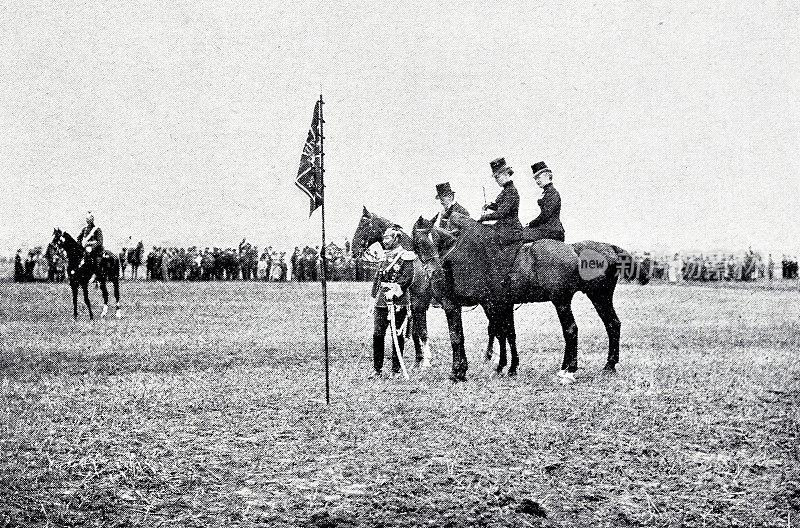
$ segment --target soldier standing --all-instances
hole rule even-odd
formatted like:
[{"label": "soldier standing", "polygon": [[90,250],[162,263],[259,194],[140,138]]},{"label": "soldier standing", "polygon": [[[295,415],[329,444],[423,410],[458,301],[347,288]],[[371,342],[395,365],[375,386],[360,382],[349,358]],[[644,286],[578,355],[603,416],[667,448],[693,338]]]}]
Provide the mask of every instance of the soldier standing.
[{"label": "soldier standing", "polygon": [[21,255],[22,249],[19,249],[15,256],[14,279],[15,282],[23,282],[25,278],[25,270],[22,259]]},{"label": "soldier standing", "polygon": [[525,241],[534,241],[542,239],[552,239],[562,241],[566,240],[563,226],[560,220],[561,200],[560,195],[553,185],[551,171],[544,162],[539,162],[531,166],[534,179],[543,192],[542,197],[537,201],[541,210],[540,214],[527,225],[529,229],[525,234]]},{"label": "soldier standing", "polygon": [[408,290],[413,279],[413,267],[414,253],[404,250],[400,244],[401,227],[395,225],[384,231],[382,243],[386,251],[384,259],[379,263],[372,289],[372,295],[375,299],[374,314],[373,349],[373,371],[369,377],[373,378],[380,377],[384,361],[384,342],[385,334],[393,314],[397,335],[399,350],[393,348],[392,361],[392,374],[397,375],[400,371],[399,354],[403,354],[404,340],[400,330],[409,310],[410,298]]}]

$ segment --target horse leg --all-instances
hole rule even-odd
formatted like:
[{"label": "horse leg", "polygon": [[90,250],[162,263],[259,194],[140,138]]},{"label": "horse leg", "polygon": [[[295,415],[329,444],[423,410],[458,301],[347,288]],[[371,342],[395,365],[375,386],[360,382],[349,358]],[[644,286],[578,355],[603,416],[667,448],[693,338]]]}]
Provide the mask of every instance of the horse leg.
[{"label": "horse leg", "polygon": [[507,374],[511,377],[516,376],[519,363],[519,359],[516,344],[516,338],[514,320],[514,314],[513,305],[508,308],[508,329],[506,337],[508,341],[511,354],[511,363]]},{"label": "horse leg", "polygon": [[89,297],[88,292],[88,282],[84,282],[81,286],[83,291],[84,301],[89,313],[90,320],[93,320],[93,314]]},{"label": "horse leg", "polygon": [[113,280],[115,301],[116,303],[115,316],[117,319],[121,319],[121,309],[119,301],[120,297],[119,290],[119,279]]},{"label": "horse leg", "polygon": [[416,356],[416,363],[422,370],[431,366],[431,352],[428,340],[427,321],[427,307],[423,307],[419,306],[415,307],[412,306],[412,338],[415,346]]},{"label": "horse leg", "polygon": [[621,330],[621,323],[615,311],[613,304],[613,296],[606,294],[591,294],[589,297],[606,328],[609,341],[609,349],[607,361],[603,369],[604,372],[614,373],[617,369],[615,367],[619,360],[619,346]]},{"label": "horse leg", "polygon": [[100,288],[102,293],[103,301],[103,308],[101,314],[101,319],[105,317],[108,311],[108,302],[109,292],[108,292],[105,278],[99,279]]},{"label": "horse leg", "polygon": [[487,345],[484,357],[485,362],[490,362],[492,358],[494,345],[495,336],[490,324],[489,328],[487,330],[488,338]]},{"label": "horse leg", "polygon": [[491,314],[492,307],[485,305],[483,307],[488,322],[487,327],[487,333],[488,339],[484,357],[485,363],[490,363],[493,355],[494,341],[497,334],[495,321]]},{"label": "horse leg", "polygon": [[503,369],[508,365],[507,356],[507,351],[506,344],[507,342],[505,334],[501,332],[497,335],[497,339],[499,346],[499,359],[496,371],[498,375],[502,374]]},{"label": "horse leg", "polygon": [[575,381],[574,374],[577,370],[577,355],[578,329],[571,308],[571,303],[568,301],[556,304],[555,305],[562,328],[563,334],[565,341],[565,348],[564,357],[562,363],[562,368],[559,374],[563,383],[570,383]]},{"label": "horse leg", "polygon": [[445,310],[450,336],[453,353],[452,370],[450,377],[450,381],[466,381],[466,373],[468,366],[467,358],[464,347],[464,340],[463,327],[461,315],[461,307],[443,299],[442,303]]},{"label": "horse leg", "polygon": [[72,295],[73,305],[74,316],[74,320],[77,321],[78,314],[77,307],[78,285],[76,284],[71,284]]}]

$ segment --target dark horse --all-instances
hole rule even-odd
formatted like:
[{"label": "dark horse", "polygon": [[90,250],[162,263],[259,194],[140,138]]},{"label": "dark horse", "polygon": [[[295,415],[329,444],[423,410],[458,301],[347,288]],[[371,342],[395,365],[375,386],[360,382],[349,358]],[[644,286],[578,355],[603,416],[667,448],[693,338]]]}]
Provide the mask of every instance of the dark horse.
[{"label": "dark horse", "polygon": [[[411,304],[411,332],[416,352],[416,362],[423,368],[429,367],[431,359],[431,353],[428,341],[427,324],[427,311],[429,307],[432,295],[429,278],[429,274],[418,257],[414,262],[414,277],[410,288]],[[364,207],[359,223],[353,236],[351,249],[353,258],[361,258],[367,248],[376,242],[381,242],[384,231],[395,223],[370,212]],[[413,246],[413,242],[407,233],[402,232],[401,237],[401,244],[404,249],[411,250]]]},{"label": "dark horse", "polygon": [[88,294],[88,282],[94,274],[100,285],[104,303],[101,318],[106,315],[108,308],[108,291],[105,283],[109,281],[113,283],[116,303],[115,317],[121,318],[121,310],[119,304],[119,290],[120,268],[118,256],[109,251],[104,251],[97,265],[93,260],[89,260],[82,266],[80,265],[85,252],[84,248],[68,233],[55,228],[53,234],[53,243],[65,251],[67,258],[67,274],[72,292],[74,315],[75,320],[78,316],[77,305],[78,286],[82,288],[85,303],[89,312],[89,318],[94,319]]},{"label": "dark horse", "polygon": [[613,307],[613,295],[618,277],[627,263],[632,262],[630,255],[619,247],[605,243],[587,241],[571,244],[553,240],[542,240],[525,244],[503,264],[494,229],[462,215],[454,214],[450,221],[461,230],[458,238],[436,227],[432,222],[420,217],[413,229],[414,250],[431,272],[431,283],[434,296],[441,301],[447,315],[453,350],[452,380],[461,381],[465,379],[467,367],[460,310],[462,306],[482,305],[489,319],[489,329],[499,338],[501,354],[498,373],[506,366],[505,341],[510,345],[512,358],[508,373],[515,376],[519,364],[514,326],[514,303],[552,302],[558,314],[565,340],[565,351],[559,375],[565,383],[573,382],[577,366],[578,329],[571,309],[571,298],[579,291],[587,295],[605,325],[609,339],[609,351],[604,371],[614,372],[619,359],[620,321]]}]

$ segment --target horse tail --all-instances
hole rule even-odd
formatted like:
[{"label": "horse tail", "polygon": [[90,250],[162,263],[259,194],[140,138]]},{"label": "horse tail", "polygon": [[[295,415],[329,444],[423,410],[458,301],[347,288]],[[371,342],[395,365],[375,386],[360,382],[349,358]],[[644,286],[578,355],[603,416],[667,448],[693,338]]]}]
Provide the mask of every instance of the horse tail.
[{"label": "horse tail", "polygon": [[622,277],[628,280],[637,280],[642,285],[646,285],[650,280],[650,275],[646,269],[640,263],[636,261],[632,255],[625,250],[612,244],[611,246],[617,254],[617,258],[615,266],[609,266],[608,273],[618,277]]}]

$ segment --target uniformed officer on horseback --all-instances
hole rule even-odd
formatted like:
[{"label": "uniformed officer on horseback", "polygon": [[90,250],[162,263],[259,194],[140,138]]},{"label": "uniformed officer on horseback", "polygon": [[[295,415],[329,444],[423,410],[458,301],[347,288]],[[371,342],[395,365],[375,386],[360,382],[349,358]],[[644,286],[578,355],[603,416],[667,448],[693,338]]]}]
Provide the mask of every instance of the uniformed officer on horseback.
[{"label": "uniformed officer on horseback", "polygon": [[501,247],[508,246],[514,244],[522,239],[522,225],[519,219],[519,209],[520,199],[519,194],[511,178],[513,174],[512,168],[507,166],[504,158],[498,158],[490,162],[493,177],[502,190],[494,202],[484,206],[484,212],[478,222],[496,220],[494,227],[498,236],[498,241]]},{"label": "uniformed officer on horseback", "polygon": [[539,162],[531,166],[534,179],[543,192],[542,197],[537,201],[541,211],[537,217],[529,223],[524,233],[525,240],[529,242],[544,239],[565,240],[565,234],[563,226],[560,220],[561,200],[560,195],[553,185],[551,171],[544,162]]},{"label": "uniformed officer on horseback", "polygon": [[436,185],[436,189],[437,193],[436,197],[441,203],[443,210],[440,214],[439,227],[453,232],[450,221],[451,213],[458,213],[466,216],[470,216],[468,211],[462,205],[455,201],[455,194],[452,190],[449,181]]},{"label": "uniformed officer on horseback", "polygon": [[85,253],[82,261],[78,267],[82,267],[87,264],[92,263],[96,268],[103,253],[103,235],[102,231],[94,222],[94,217],[92,213],[88,212],[86,218],[87,225],[82,229],[76,241],[84,247]]},{"label": "uniformed officer on horseback", "polygon": [[402,328],[410,306],[410,298],[408,290],[412,283],[414,271],[413,262],[415,257],[414,253],[406,250],[400,245],[401,233],[400,226],[395,225],[387,228],[383,235],[382,244],[386,251],[383,259],[378,266],[372,289],[372,295],[375,299],[374,314],[373,349],[373,371],[370,377],[380,377],[384,360],[384,337],[390,321],[394,320],[399,351],[393,345],[392,364],[392,371],[396,376],[400,371],[400,359],[398,355],[403,353],[404,343]]}]

